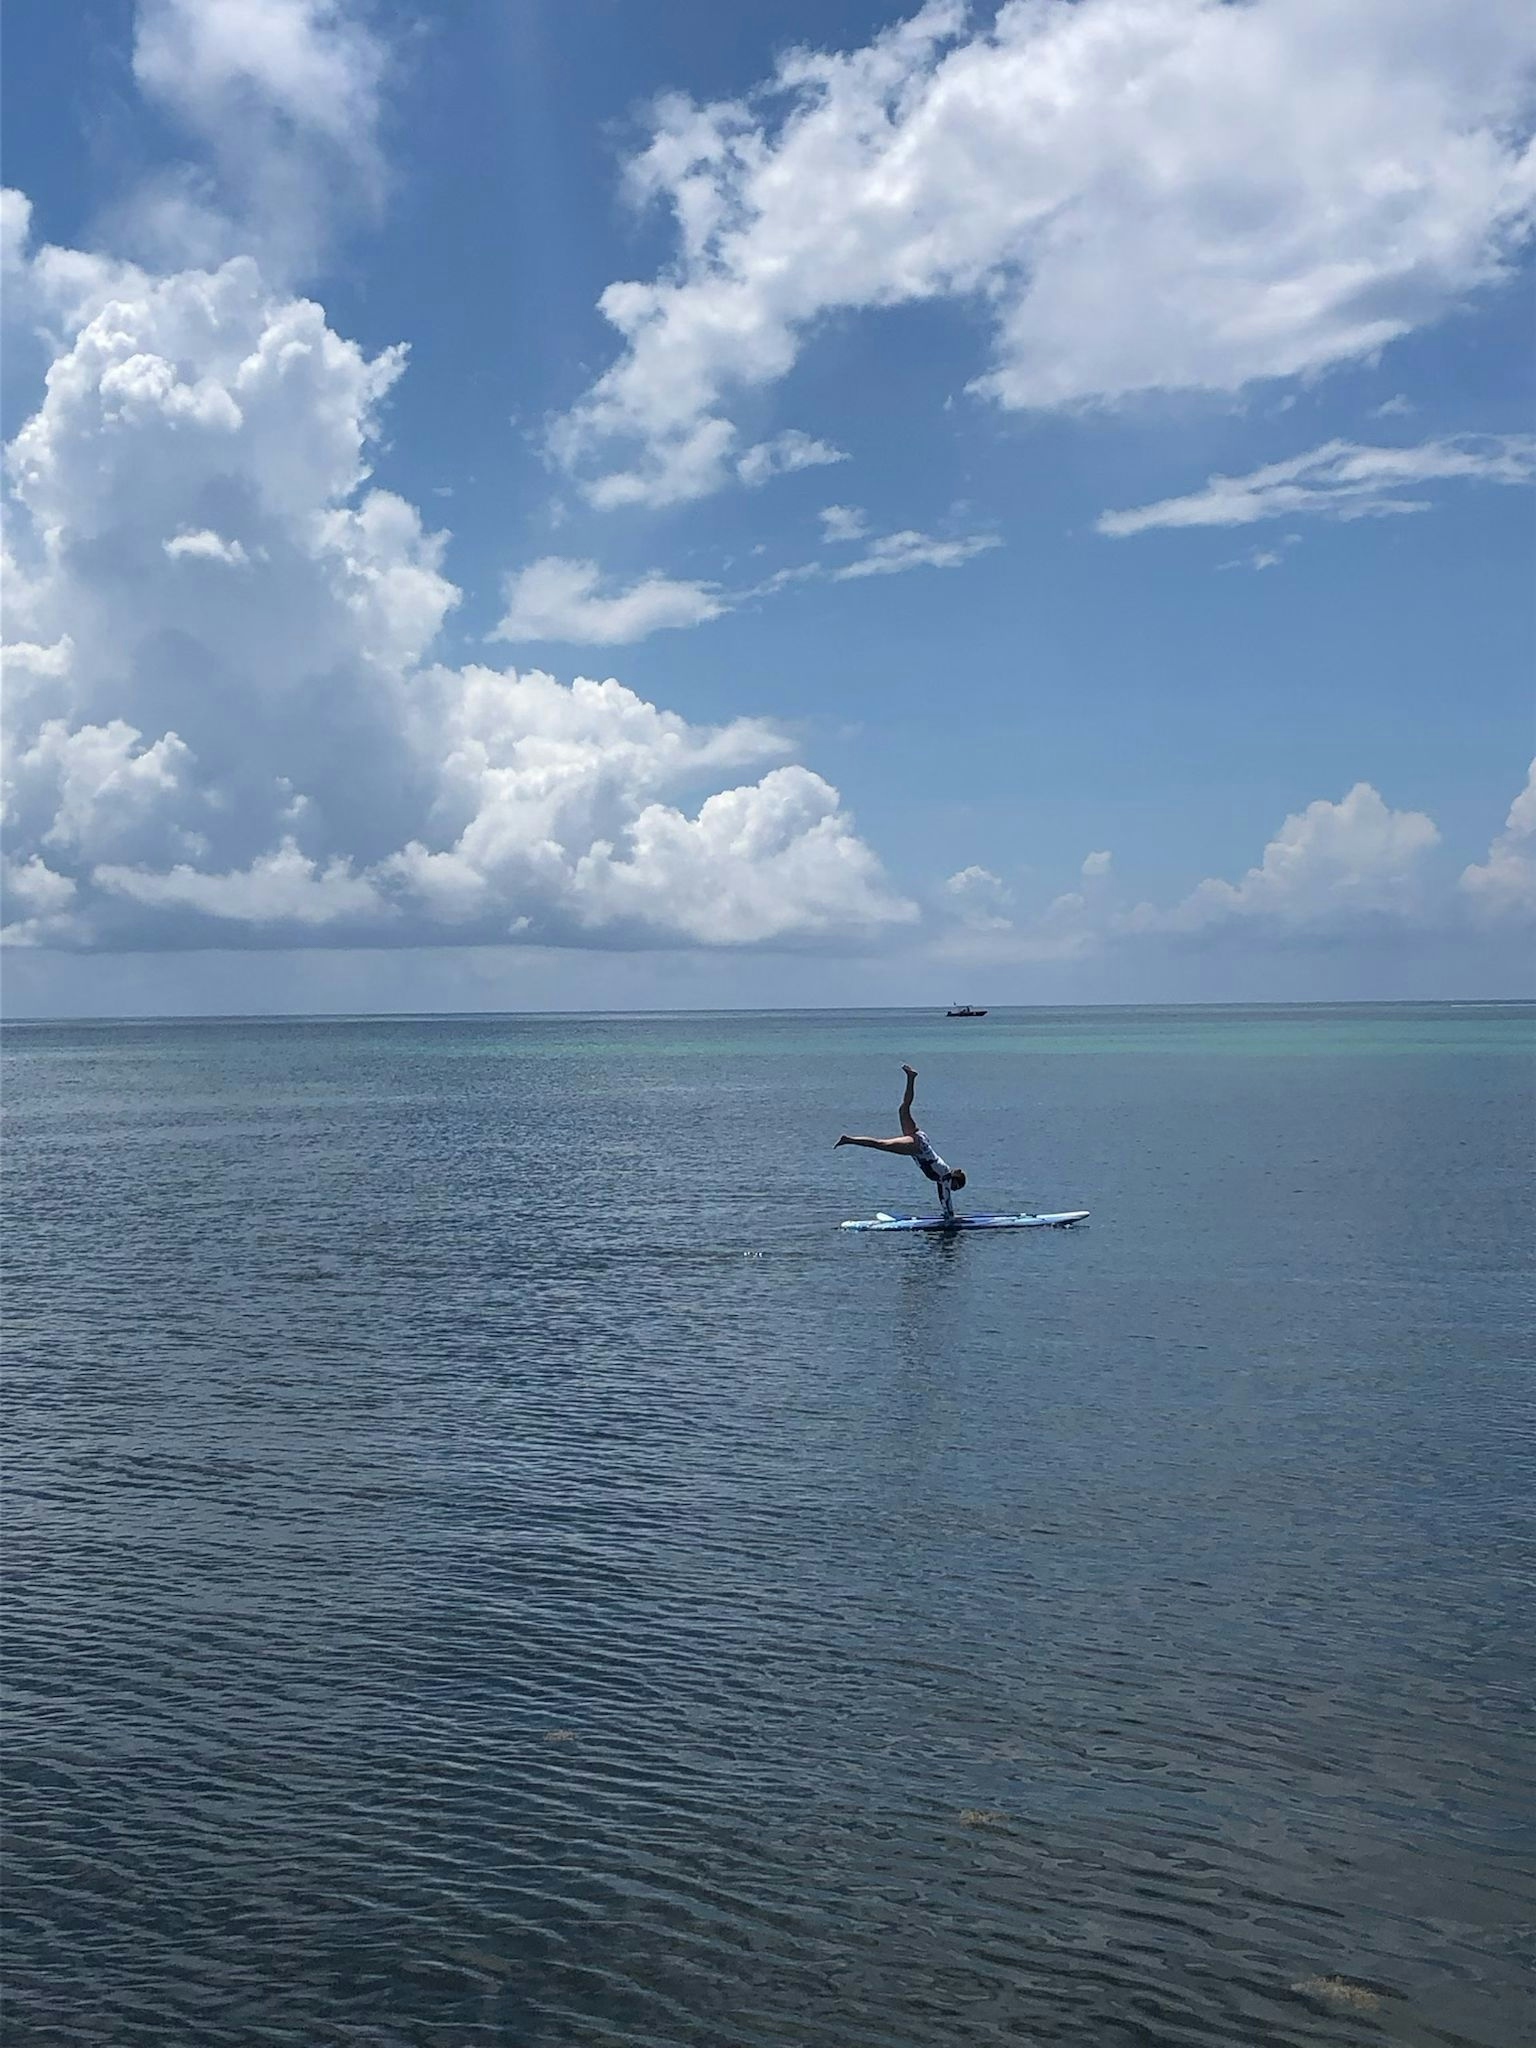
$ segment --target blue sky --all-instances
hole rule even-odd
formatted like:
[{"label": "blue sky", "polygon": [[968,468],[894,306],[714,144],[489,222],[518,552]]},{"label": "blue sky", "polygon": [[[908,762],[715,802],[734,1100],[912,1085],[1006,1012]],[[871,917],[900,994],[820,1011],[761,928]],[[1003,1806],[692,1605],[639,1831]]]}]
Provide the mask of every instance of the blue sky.
[{"label": "blue sky", "polygon": [[1027,0],[999,9],[509,1],[409,8],[336,0],[142,0],[138,8],[12,1],[5,63],[7,562],[6,1008],[13,1014],[833,1002],[1226,1000],[1525,994],[1536,878],[1532,745],[1532,129],[1536,27],[1526,6],[1425,0]]}]

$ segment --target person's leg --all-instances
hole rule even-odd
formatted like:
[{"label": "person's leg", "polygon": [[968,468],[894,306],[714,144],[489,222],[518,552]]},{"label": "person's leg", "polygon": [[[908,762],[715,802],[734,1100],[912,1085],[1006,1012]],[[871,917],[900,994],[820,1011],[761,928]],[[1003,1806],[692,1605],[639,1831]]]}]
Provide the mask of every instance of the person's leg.
[{"label": "person's leg", "polygon": [[916,1150],[913,1140],[908,1136],[885,1138],[844,1134],[837,1139],[835,1148],[848,1145],[877,1150],[903,1156],[910,1156]]},{"label": "person's leg", "polygon": [[912,1106],[915,1092],[916,1070],[909,1065],[905,1065],[902,1070],[906,1076],[906,1085],[899,1112],[902,1134],[909,1139],[914,1135],[918,1128],[912,1113]]}]

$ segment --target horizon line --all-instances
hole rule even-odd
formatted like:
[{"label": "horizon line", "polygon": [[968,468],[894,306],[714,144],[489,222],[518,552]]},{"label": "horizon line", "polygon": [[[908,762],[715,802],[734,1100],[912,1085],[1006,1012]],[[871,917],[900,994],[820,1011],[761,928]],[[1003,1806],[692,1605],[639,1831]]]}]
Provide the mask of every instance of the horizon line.
[{"label": "horizon line", "polygon": [[[656,1006],[416,1011],[325,1010],[278,1012],[85,1013],[0,1017],[0,1027],[233,1023],[256,1024],[374,1022],[449,1022],[479,1020],[559,1020],[640,1018],[919,1014],[950,1021],[935,1005],[786,1004],[782,1005],[660,1007]],[[1069,1003],[995,1003],[984,1006],[987,1013],[1032,1012],[1055,1014],[1115,1011],[1327,1010],[1459,1008],[1536,1008],[1536,995],[1492,997],[1347,998]]]}]

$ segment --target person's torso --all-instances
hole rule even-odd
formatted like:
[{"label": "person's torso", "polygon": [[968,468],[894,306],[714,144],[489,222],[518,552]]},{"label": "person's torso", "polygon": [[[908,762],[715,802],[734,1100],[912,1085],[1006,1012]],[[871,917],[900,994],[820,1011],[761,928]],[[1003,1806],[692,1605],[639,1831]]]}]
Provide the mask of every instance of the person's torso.
[{"label": "person's torso", "polygon": [[917,1128],[913,1133],[915,1149],[913,1156],[920,1168],[929,1179],[940,1184],[950,1181],[952,1177],[951,1170],[938,1154],[922,1130]]}]

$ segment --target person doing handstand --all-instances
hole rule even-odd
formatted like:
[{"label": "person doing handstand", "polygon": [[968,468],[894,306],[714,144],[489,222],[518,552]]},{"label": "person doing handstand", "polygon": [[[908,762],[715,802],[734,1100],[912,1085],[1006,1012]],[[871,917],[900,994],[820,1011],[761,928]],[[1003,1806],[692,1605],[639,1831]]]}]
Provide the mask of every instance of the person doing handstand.
[{"label": "person doing handstand", "polygon": [[899,1109],[902,1136],[885,1138],[844,1134],[836,1140],[836,1146],[852,1145],[912,1158],[924,1175],[936,1184],[944,1215],[948,1219],[954,1219],[952,1193],[966,1186],[966,1175],[960,1168],[950,1168],[936,1152],[925,1134],[915,1121],[912,1112],[917,1070],[905,1064],[906,1087]]}]

